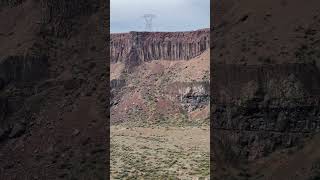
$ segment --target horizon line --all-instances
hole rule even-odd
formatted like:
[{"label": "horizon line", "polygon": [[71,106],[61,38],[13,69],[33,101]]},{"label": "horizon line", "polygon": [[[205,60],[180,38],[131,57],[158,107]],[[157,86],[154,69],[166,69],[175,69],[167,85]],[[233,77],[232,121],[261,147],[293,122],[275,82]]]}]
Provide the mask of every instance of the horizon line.
[{"label": "horizon line", "polygon": [[124,34],[134,32],[149,33],[163,33],[178,32],[190,32],[197,31],[206,30],[210,30],[210,27],[205,27],[207,28],[200,28],[192,30],[183,30],[179,31],[181,30],[173,31],[138,31],[132,30],[132,31],[116,32],[111,32],[110,30],[110,34]]}]

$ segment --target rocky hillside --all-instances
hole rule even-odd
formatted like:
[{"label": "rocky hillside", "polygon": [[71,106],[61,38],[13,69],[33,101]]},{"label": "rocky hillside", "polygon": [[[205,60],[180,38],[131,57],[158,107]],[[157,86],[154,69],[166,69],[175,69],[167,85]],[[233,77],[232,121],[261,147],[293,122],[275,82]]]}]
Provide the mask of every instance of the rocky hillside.
[{"label": "rocky hillside", "polygon": [[112,89],[111,93],[112,97],[111,104],[111,121],[113,124],[128,123],[140,126],[147,126],[153,124],[161,125],[180,124],[197,124],[208,123],[209,103],[209,29],[188,32],[133,32],[121,34],[112,34],[110,43],[111,63],[111,85]]},{"label": "rocky hillside", "polygon": [[69,1],[63,0],[18,0],[12,1],[0,0],[0,179],[106,179],[107,152],[106,148],[107,126],[107,115],[106,72],[106,53],[107,55],[106,30],[102,25],[108,23],[104,18],[107,14],[106,9],[108,5],[104,1],[96,0],[73,0]]},{"label": "rocky hillside", "polygon": [[[302,164],[288,165],[294,162],[298,162],[302,155],[316,140],[311,140],[320,130],[319,97],[320,91],[319,52],[319,2],[314,0],[303,2],[298,0],[288,1],[258,1],[249,0],[243,1],[229,0],[212,5],[218,10],[213,13],[217,17],[214,25],[212,46],[213,58],[213,64],[211,72],[214,77],[211,81],[212,97],[212,132],[211,142],[214,155],[213,159],[217,165],[215,177],[219,179],[303,179],[319,177],[318,168],[315,168],[318,161],[316,151],[311,155],[305,154],[306,161]],[[287,174],[281,172],[285,167]]]}]

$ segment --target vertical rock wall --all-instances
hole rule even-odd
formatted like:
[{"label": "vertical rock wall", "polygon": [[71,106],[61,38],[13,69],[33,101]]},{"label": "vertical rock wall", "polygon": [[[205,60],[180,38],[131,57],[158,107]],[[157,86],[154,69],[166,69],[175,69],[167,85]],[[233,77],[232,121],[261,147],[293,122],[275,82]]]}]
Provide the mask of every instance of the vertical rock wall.
[{"label": "vertical rock wall", "polygon": [[77,24],[76,20],[83,17],[96,13],[101,3],[100,4],[100,0],[94,0],[90,1],[84,0],[71,0],[67,1],[63,0],[41,0],[42,21],[43,27],[42,31],[44,31],[49,34],[55,35],[57,37],[69,37],[72,31],[76,31],[77,30],[76,26]]},{"label": "vertical rock wall", "polygon": [[210,34],[209,29],[205,29],[201,30],[188,32],[169,32],[171,33],[163,32],[133,32],[127,33],[111,34],[110,49],[111,63],[122,62],[126,64],[139,64],[140,62],[163,59],[168,60],[187,60],[196,57],[209,48],[210,44],[209,36]]}]

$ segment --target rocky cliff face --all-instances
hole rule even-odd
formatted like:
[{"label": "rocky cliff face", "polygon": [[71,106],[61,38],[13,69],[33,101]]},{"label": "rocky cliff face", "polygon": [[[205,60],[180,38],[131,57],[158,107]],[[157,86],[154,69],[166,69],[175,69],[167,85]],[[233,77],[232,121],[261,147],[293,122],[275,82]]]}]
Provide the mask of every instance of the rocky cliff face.
[{"label": "rocky cliff face", "polygon": [[105,9],[108,5],[104,1],[96,0],[75,1],[61,0],[56,1],[46,0],[18,0],[12,1],[0,0],[0,137],[0,179],[107,179],[107,151],[106,146],[108,110],[107,112],[106,69],[108,64],[106,58],[108,54],[106,38],[107,27],[101,27],[109,22],[103,18],[108,15]]},{"label": "rocky cliff face", "polygon": [[[299,161],[292,163],[289,159],[299,159],[295,156],[299,149],[309,145],[309,138],[319,133],[319,95],[320,91],[319,54],[319,1],[312,0],[306,3],[298,0],[286,1],[267,0],[261,1],[248,0],[244,2],[235,0],[228,0],[214,3],[215,10],[213,13],[215,17],[212,45],[212,59],[214,63],[211,70],[213,74],[211,84],[211,126],[213,130],[211,139],[213,152],[212,156],[217,164],[216,179],[312,179],[310,172],[316,160],[307,153],[298,158],[304,159],[309,156],[308,161],[301,165]],[[281,172],[288,167],[286,173]],[[238,172],[234,173],[235,168]]]},{"label": "rocky cliff face", "polygon": [[217,65],[214,74],[216,78],[212,80],[213,86],[213,96],[214,102],[212,114],[214,120],[212,124],[216,134],[220,138],[215,139],[215,143],[220,143],[232,150],[234,154],[229,156],[252,160],[263,157],[279,149],[291,147],[301,143],[303,139],[307,137],[312,133],[320,131],[319,107],[320,99],[320,73],[315,64],[288,64],[284,65],[247,66],[237,65]]},{"label": "rocky cliff face", "polygon": [[187,32],[134,32],[119,34],[111,34],[110,50],[111,58],[111,77],[110,81],[111,85],[111,114],[112,112],[111,122],[115,124],[122,123],[132,123],[130,125],[147,126],[153,123],[175,125],[188,122],[192,123],[203,122],[208,123],[209,89],[209,29]]},{"label": "rocky cliff face", "polygon": [[73,0],[69,1],[61,0],[41,0],[40,2],[42,10],[42,17],[41,21],[42,25],[42,30],[57,37],[65,37],[70,36],[76,32],[73,31],[78,31],[76,27],[80,24],[77,21],[82,17],[89,16],[99,10],[99,5],[101,4],[99,0],[93,0],[89,1],[83,0]]},{"label": "rocky cliff face", "polygon": [[170,32],[167,33],[163,32],[134,32],[119,34],[112,34],[111,36],[110,47],[111,63],[122,62],[131,66],[139,64],[146,61],[163,59],[164,60],[187,60],[196,57],[209,48],[209,29],[200,30],[191,32],[176,32],[178,33]]}]

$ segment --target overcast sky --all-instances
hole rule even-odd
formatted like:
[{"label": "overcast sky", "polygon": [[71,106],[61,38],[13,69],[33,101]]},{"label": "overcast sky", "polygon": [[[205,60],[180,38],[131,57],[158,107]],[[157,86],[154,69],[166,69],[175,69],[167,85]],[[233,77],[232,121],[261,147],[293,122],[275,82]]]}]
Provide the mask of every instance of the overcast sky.
[{"label": "overcast sky", "polygon": [[145,31],[145,22],[142,16],[145,14],[155,14],[157,17],[153,19],[153,31],[183,31],[194,30],[204,28],[209,28],[210,24],[210,0],[111,0],[111,25],[110,29],[112,33],[118,32],[141,31]]}]

